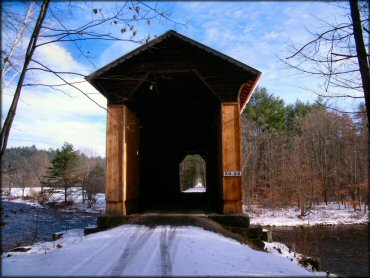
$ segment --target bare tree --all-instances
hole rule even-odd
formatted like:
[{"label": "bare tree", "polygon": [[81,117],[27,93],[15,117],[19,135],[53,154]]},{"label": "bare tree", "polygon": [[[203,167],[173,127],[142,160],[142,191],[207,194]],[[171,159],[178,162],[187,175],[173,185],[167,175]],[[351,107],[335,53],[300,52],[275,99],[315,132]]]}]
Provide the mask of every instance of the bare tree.
[{"label": "bare tree", "polygon": [[97,193],[99,193],[104,192],[105,186],[105,171],[104,167],[101,162],[95,160],[95,164],[91,168],[87,176],[86,181],[86,192],[88,203],[88,207],[91,207],[97,201],[96,198]]},{"label": "bare tree", "polygon": [[96,162],[94,158],[86,156],[85,154],[92,154],[92,152],[88,151],[85,150],[81,155],[80,153],[80,160],[81,162],[79,166],[79,176],[81,188],[82,196],[82,203],[85,203],[87,196],[87,190],[89,179],[89,177],[90,173]]},{"label": "bare tree", "polygon": [[[370,83],[369,60],[369,5],[368,1],[349,0],[348,3],[339,2],[340,7],[346,13],[344,18],[348,21],[331,23],[319,18],[324,30],[320,32],[311,32],[312,39],[301,47],[297,47],[293,46],[292,55],[286,58],[283,62],[290,67],[295,69],[304,74],[317,77],[323,79],[323,92],[318,92],[321,96],[333,98],[364,98],[365,102],[367,118],[370,119],[370,102],[369,93]],[[368,176],[370,176],[370,155],[368,155]],[[370,152],[370,138],[367,145]]]},{"label": "bare tree", "polygon": [[[30,2],[23,20],[19,18],[18,14],[12,13],[3,7],[3,27],[9,30],[13,30],[13,32],[4,32],[4,36],[3,41],[5,47],[3,47],[1,55],[3,64],[2,63],[1,77],[2,83],[1,81],[2,90],[7,87],[19,74],[21,70],[19,67],[22,62],[24,55],[23,40],[25,32],[30,25],[32,21],[32,17],[36,10],[34,2]],[[14,24],[15,21],[18,24]]]},{"label": "bare tree", "polygon": [[[141,44],[147,42],[151,39],[150,36],[139,36],[136,26],[141,22],[150,25],[153,20],[168,21],[175,22],[170,19],[166,13],[162,11],[155,5],[148,4],[140,1],[126,1],[113,4],[113,8],[107,11],[103,8],[95,7],[94,3],[90,10],[91,16],[91,20],[82,23],[78,26],[68,26],[69,20],[73,15],[72,11],[80,8],[72,2],[60,3],[56,2],[50,5],[50,0],[43,0],[38,9],[38,16],[31,24],[28,19],[33,17],[27,16],[24,22],[20,24],[21,28],[30,29],[28,45],[19,71],[16,87],[10,107],[2,127],[0,137],[0,160],[3,156],[6,148],[9,135],[16,112],[23,86],[42,86],[51,88],[55,90],[65,92],[61,88],[67,85],[71,89],[83,94],[97,105],[103,109],[106,109],[100,105],[83,90],[77,85],[86,81],[71,81],[71,76],[76,77],[84,77],[84,74],[80,72],[67,72],[54,69],[45,64],[41,61],[36,59],[34,54],[36,49],[46,45],[58,43],[69,43],[79,52],[81,57],[86,59],[91,63],[91,54],[83,48],[83,42],[100,41],[129,41]],[[50,84],[40,83],[25,83],[26,77],[30,71],[46,72],[50,74],[56,79],[61,82],[57,84],[54,82]],[[20,31],[17,41],[26,40],[26,35]],[[12,65],[11,55],[7,55],[5,61],[8,65]],[[16,73],[16,69],[8,71],[8,74]],[[3,6],[3,8],[7,12],[7,8]],[[32,13],[37,13],[35,12],[32,7]],[[3,53],[11,53],[10,49],[9,51]],[[64,11],[68,8],[68,12]]]},{"label": "bare tree", "polygon": [[[358,114],[358,119],[351,117],[347,114],[329,110],[317,104],[302,105],[298,102],[289,108],[285,120],[289,124],[274,131],[262,127],[271,124],[273,118],[263,121],[268,113],[260,107],[256,107],[257,115],[262,118],[258,123],[253,117],[254,109],[247,109],[242,118],[243,145],[244,197],[244,202],[249,205],[262,205],[274,208],[281,206],[297,205],[301,216],[305,216],[314,204],[324,202],[328,203],[335,201],[346,205],[347,200],[354,209],[366,211],[367,191],[368,178],[366,173],[367,149],[367,123],[366,114]],[[256,105],[263,105],[263,101]]]},{"label": "bare tree", "polygon": [[47,170],[50,165],[50,161],[46,152],[37,152],[31,156],[29,160],[29,165],[26,167],[28,168],[30,172],[32,172],[35,177],[37,181],[37,184],[40,188],[40,194],[39,194],[42,200],[44,197],[44,185],[45,181],[44,178],[46,174]]}]

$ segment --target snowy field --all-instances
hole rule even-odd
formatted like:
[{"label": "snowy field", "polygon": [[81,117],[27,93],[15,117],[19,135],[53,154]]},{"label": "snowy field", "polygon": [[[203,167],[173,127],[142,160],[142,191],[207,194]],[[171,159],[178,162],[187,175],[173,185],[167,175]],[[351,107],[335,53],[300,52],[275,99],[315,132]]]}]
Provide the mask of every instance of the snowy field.
[{"label": "snowy field", "polygon": [[262,207],[253,206],[249,209],[244,205],[244,212],[248,214],[250,217],[251,224],[266,226],[304,226],[327,225],[350,224],[364,224],[369,223],[368,213],[366,213],[359,211],[354,211],[352,207],[345,207],[341,205],[340,208],[337,203],[328,203],[328,205],[323,204],[317,205],[311,209],[305,217],[299,219],[300,211],[297,207],[293,207],[281,209],[276,209],[274,210]]},{"label": "snowy field", "polygon": [[[257,206],[243,207],[245,213],[249,215],[251,220],[251,224],[266,226],[304,226],[327,225],[350,224],[364,224],[369,223],[368,213],[361,211],[354,211],[352,207],[348,206],[346,208],[342,205],[339,207],[337,203],[328,203],[328,205],[323,204],[317,205],[310,210],[306,216],[302,218],[298,217],[301,211],[296,207],[282,208],[271,209]],[[74,211],[96,213],[104,213],[105,207],[105,194],[97,194],[97,202],[90,207],[86,203],[82,204],[81,190],[78,188],[73,188],[70,198],[74,205],[61,209],[67,211]],[[22,200],[22,190],[19,188],[12,188],[11,195],[7,194],[8,188],[2,189],[2,199],[14,202],[21,202],[40,207],[38,203],[30,199]],[[196,192],[203,193],[206,189],[200,183],[195,186],[183,192]],[[24,196],[35,196],[40,190],[40,188],[25,188]],[[64,194],[58,193],[51,196],[50,201],[59,202],[64,201]]]},{"label": "snowy field", "polygon": [[[82,203],[82,199],[81,188],[71,188],[71,193],[67,200],[73,201],[73,205],[60,209],[64,211],[79,212],[99,213],[104,213],[106,203],[105,198],[105,194],[99,192],[96,196],[96,203],[94,203],[89,207],[86,200],[85,204]],[[40,187],[25,187],[24,193],[25,199],[22,199],[22,188],[12,188],[10,193],[8,188],[2,188],[2,195],[1,193],[2,200],[28,204],[32,206],[42,207],[33,197],[37,196],[41,189]],[[49,202],[64,202],[64,194],[59,192],[50,196]]]},{"label": "snowy field", "polygon": [[325,276],[323,272],[311,272],[300,266],[293,256],[289,254],[285,245],[278,245],[283,252],[277,252],[276,245],[267,244],[268,249],[276,254],[257,251],[232,239],[226,238],[218,234],[196,227],[180,227],[160,226],[153,228],[137,225],[124,225],[113,229],[82,237],[82,230],[71,230],[61,239],[54,242],[48,242],[35,244],[25,253],[4,253],[2,257],[2,275],[9,276],[120,276],[126,275],[133,276],[165,276],[169,275],[180,276],[203,276],[207,275],[236,276]]}]

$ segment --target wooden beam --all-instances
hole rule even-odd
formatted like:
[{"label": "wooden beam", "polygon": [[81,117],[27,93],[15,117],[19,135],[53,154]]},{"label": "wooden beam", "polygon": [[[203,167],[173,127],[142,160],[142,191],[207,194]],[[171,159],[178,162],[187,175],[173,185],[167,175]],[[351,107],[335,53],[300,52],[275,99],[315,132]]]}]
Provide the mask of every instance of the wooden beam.
[{"label": "wooden beam", "polygon": [[107,140],[106,167],[106,215],[118,215],[122,216],[134,212],[137,208],[139,193],[139,164],[140,128],[139,121],[126,105],[108,105]]},{"label": "wooden beam", "polygon": [[198,70],[194,69],[193,70],[193,71],[196,75],[203,83],[212,93],[220,102],[222,102],[221,98],[219,96],[208,83],[208,81],[207,83],[201,74],[200,74]]},{"label": "wooden beam", "polygon": [[138,209],[139,187],[139,161],[140,153],[139,155],[140,143],[140,124],[139,120],[130,109],[126,105],[123,108],[124,121],[123,138],[123,183],[123,188],[124,192],[123,196],[124,206],[124,214],[126,215],[136,211]]},{"label": "wooden beam", "polygon": [[241,152],[241,139],[239,102],[234,103],[222,103],[221,107],[222,139],[222,150],[223,194],[223,213],[225,214],[242,213],[242,176],[225,176],[224,172],[241,172],[241,163],[242,159]]},{"label": "wooden beam", "polygon": [[122,176],[122,157],[123,125],[123,105],[108,105],[107,126],[107,137],[106,160],[106,215],[123,215],[123,199]]},{"label": "wooden beam", "polygon": [[[242,113],[250,99],[255,89],[256,88],[262,74],[263,73],[259,73],[254,82],[250,90],[249,91],[247,98],[245,99],[243,103],[242,103],[240,99],[239,100],[241,103],[240,113]],[[242,85],[240,89],[238,94],[238,98],[240,97],[240,93],[244,85]]]}]

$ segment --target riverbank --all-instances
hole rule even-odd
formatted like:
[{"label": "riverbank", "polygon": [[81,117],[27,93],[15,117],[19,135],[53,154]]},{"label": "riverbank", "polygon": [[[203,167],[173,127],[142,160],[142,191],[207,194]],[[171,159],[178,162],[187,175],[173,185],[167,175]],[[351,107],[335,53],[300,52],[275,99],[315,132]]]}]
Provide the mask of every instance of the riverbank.
[{"label": "riverbank", "polygon": [[[369,213],[363,211],[355,210],[349,205],[346,206],[332,202],[327,205],[323,203],[313,206],[309,209],[304,217],[300,217],[300,210],[297,206],[293,207],[279,208],[273,209],[261,206],[243,206],[244,213],[248,214],[250,218],[251,224],[265,226],[306,226],[329,225],[352,224],[369,224]],[[82,203],[81,188],[72,188],[69,198],[72,202],[69,206],[60,206],[57,210],[75,212],[84,212],[102,214],[105,210],[105,194],[99,192],[96,196],[96,202],[89,206],[87,202]],[[47,206],[41,206],[33,196],[37,195],[41,188],[32,188],[28,187],[23,191],[25,198],[22,198],[22,189],[18,188],[12,188],[10,192],[7,188],[2,189],[2,200],[20,203],[24,203],[36,207],[41,208]],[[64,198],[63,194],[59,193],[50,196],[49,202],[57,204],[63,202]]]},{"label": "riverbank", "polygon": [[265,226],[312,226],[329,225],[352,224],[369,224],[369,216],[368,212],[355,210],[349,206],[338,205],[337,203],[328,203],[328,205],[324,204],[313,205],[309,211],[308,209],[306,216],[302,217],[300,215],[300,210],[298,207],[276,208],[274,209],[258,206],[243,207],[245,213],[249,215],[251,224]]},{"label": "riverbank", "polygon": [[71,212],[81,212],[99,214],[103,214],[105,210],[106,201],[105,200],[105,193],[100,193],[96,194],[95,198],[96,200],[89,205],[88,201],[82,202],[81,188],[71,188],[69,194],[68,198],[69,204],[64,206],[64,197],[63,193],[58,192],[51,195],[50,196],[47,201],[46,204],[42,205],[37,201],[37,196],[41,189],[38,187],[26,187],[23,192],[21,188],[11,188],[11,191],[7,188],[2,188],[1,200],[15,203],[19,203],[26,204],[33,207],[40,208],[54,208],[60,211]]},{"label": "riverbank", "polygon": [[328,271],[343,277],[369,277],[369,226],[366,224],[358,224],[350,225],[327,225],[300,227],[284,226],[270,226],[268,229],[272,231],[272,237],[274,241],[283,243],[289,247],[289,250],[305,254],[319,259],[320,263],[320,269],[323,271]]},{"label": "riverbank", "polygon": [[6,251],[21,245],[42,241],[51,241],[53,233],[74,229],[82,229],[87,226],[96,225],[98,215],[96,214],[81,212],[67,212],[43,207],[43,208],[32,206],[22,203],[9,202],[2,200],[1,205],[1,252]]}]

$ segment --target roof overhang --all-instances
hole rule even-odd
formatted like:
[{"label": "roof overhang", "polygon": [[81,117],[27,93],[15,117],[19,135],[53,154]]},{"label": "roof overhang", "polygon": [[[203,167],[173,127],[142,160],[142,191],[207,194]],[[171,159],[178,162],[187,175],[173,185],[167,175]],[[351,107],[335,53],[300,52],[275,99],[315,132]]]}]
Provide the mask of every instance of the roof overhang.
[{"label": "roof overhang", "polygon": [[135,59],[143,55],[149,51],[155,50],[157,45],[171,38],[176,38],[185,44],[191,45],[209,54],[219,60],[223,63],[232,65],[241,73],[245,72],[246,79],[238,85],[243,84],[239,91],[235,90],[235,95],[240,103],[240,111],[243,111],[259,81],[261,74],[261,72],[247,65],[224,54],[172,30],[170,30],[149,42],[135,49],[110,63],[85,77],[86,80],[91,84],[100,92],[108,98],[108,94],[104,84],[101,81],[108,73],[113,71]]}]

